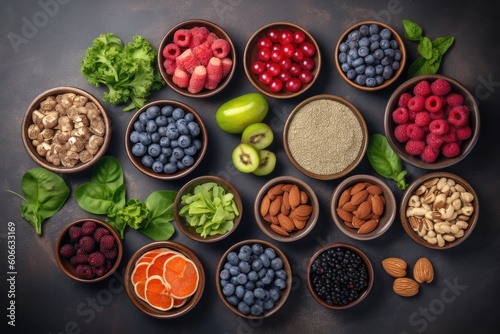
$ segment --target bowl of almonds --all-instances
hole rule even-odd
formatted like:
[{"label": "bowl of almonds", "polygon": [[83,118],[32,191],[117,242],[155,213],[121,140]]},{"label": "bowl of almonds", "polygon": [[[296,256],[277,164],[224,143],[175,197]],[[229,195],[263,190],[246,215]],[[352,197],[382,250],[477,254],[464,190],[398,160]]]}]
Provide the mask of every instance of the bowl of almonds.
[{"label": "bowl of almonds", "polygon": [[399,214],[402,225],[408,235],[415,241],[423,246],[434,249],[447,249],[458,245],[468,237],[477,223],[479,211],[479,205],[476,193],[470,184],[460,176],[446,172],[432,172],[424,175],[415,180],[405,191],[400,204]]},{"label": "bowl of almonds", "polygon": [[369,240],[378,237],[387,231],[390,227],[396,216],[396,202],[392,191],[383,181],[376,177],[370,175],[358,174],[347,178],[336,187],[331,198],[330,207],[332,217],[337,227],[346,235],[354,239],[361,240]]},{"label": "bowl of almonds", "polygon": [[311,187],[303,181],[297,178],[289,176],[281,176],[272,179],[262,186],[256,197],[254,204],[254,213],[256,221],[260,229],[268,236],[276,241],[287,242],[295,241],[302,238],[312,230],[319,216],[319,205],[317,197],[315,193]]}]

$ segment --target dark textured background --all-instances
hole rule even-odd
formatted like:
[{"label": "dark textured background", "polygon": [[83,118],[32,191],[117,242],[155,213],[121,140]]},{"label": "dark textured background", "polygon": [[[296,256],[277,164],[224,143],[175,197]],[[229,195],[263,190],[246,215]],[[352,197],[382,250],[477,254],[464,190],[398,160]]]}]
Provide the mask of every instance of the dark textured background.
[{"label": "dark textured background", "polygon": [[[45,15],[42,3],[56,3],[52,0],[4,2],[0,6],[1,155],[0,218],[0,291],[2,328],[7,328],[7,222],[14,222],[16,227],[16,328],[8,327],[8,332],[31,333],[143,333],[169,332],[184,333],[327,333],[439,333],[462,332],[491,333],[499,329],[497,311],[500,273],[499,194],[500,181],[497,174],[500,166],[498,139],[500,78],[497,13],[481,1],[472,2],[391,0],[385,1],[247,1],[237,0],[175,1],[146,0],[142,1],[95,1],[59,0]],[[131,254],[151,241],[137,231],[126,232],[124,260],[118,274],[97,285],[80,284],[64,276],[54,261],[53,250],[56,236],[69,221],[89,215],[80,209],[72,196],[57,215],[45,222],[41,238],[19,215],[20,200],[5,190],[21,191],[21,175],[35,166],[22,147],[20,133],[21,119],[31,100],[46,89],[68,85],[86,89],[101,100],[105,88],[91,87],[78,72],[86,49],[100,33],[113,32],[126,43],[136,34],[144,35],[156,49],[165,33],[178,22],[195,18],[206,19],[217,23],[229,33],[237,49],[237,71],[230,85],[219,95],[205,99],[186,98],[166,88],[153,93],[149,100],[168,98],[186,102],[201,114],[209,130],[209,148],[202,165],[190,176],[174,182],[160,182],[139,173],[128,160],[123,147],[124,131],[132,113],[123,113],[121,107],[104,104],[113,123],[113,137],[108,153],[118,157],[124,169],[129,198],[145,199],[155,189],[177,190],[192,177],[213,173],[225,177],[239,189],[244,200],[244,215],[242,223],[232,236],[217,244],[202,244],[191,241],[177,232],[172,239],[194,249],[203,263],[207,278],[203,299],[190,314],[174,320],[157,320],[140,313],[129,300],[123,288],[121,274]],[[477,98],[481,114],[481,135],[475,148],[465,160],[445,170],[463,176],[475,189],[479,197],[481,211],[478,224],[471,237],[458,247],[445,251],[433,251],[419,246],[406,235],[397,219],[387,233],[376,240],[361,242],[347,238],[333,224],[328,208],[332,191],[341,180],[317,181],[300,174],[289,162],[283,151],[281,137],[284,123],[289,112],[304,98],[321,93],[335,94],[351,101],[363,113],[370,133],[383,133],[383,115],[386,103],[395,85],[373,94],[356,90],[342,81],[334,67],[332,58],[335,44],[343,31],[356,22],[373,19],[386,22],[402,34],[401,19],[410,19],[420,24],[429,38],[454,34],[455,43],[445,56],[439,72],[461,81]],[[215,267],[220,257],[230,245],[247,238],[268,238],[257,228],[252,214],[253,200],[260,186],[273,176],[292,175],[302,178],[316,189],[322,211],[317,225],[307,237],[295,243],[278,245],[287,255],[293,267],[294,285],[288,301],[274,316],[261,321],[248,321],[235,315],[226,308],[215,291]],[[254,91],[244,74],[242,60],[245,43],[254,31],[273,21],[287,21],[303,26],[316,38],[324,58],[319,79],[308,92],[296,98],[285,101],[267,98],[271,109],[266,119],[277,135],[271,148],[277,153],[279,166],[271,176],[259,178],[236,172],[232,167],[230,152],[240,138],[218,130],[214,117],[215,111],[225,100]],[[374,264],[375,278],[373,290],[363,302],[348,310],[332,311],[319,306],[306,290],[304,273],[306,261],[317,248],[331,241],[349,242],[363,249]],[[391,291],[392,280],[381,269],[380,260],[390,256],[401,256],[411,264],[422,255],[433,261],[436,272],[435,282],[422,287],[418,296],[410,299],[401,298]],[[23,35],[23,25],[38,18],[39,26],[16,49],[9,40],[9,34]],[[62,176],[72,189],[89,179],[89,172]],[[365,158],[353,172],[376,175]],[[416,44],[405,40],[410,63],[417,57]],[[427,172],[405,164],[411,181]],[[402,194],[392,181],[386,180],[399,201]]]}]

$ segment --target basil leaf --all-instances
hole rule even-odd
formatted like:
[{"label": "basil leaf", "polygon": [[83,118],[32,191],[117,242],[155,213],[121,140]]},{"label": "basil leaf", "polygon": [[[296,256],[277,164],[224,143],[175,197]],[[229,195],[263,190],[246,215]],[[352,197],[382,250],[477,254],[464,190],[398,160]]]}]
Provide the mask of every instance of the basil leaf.
[{"label": "basil leaf", "polygon": [[125,184],[122,184],[114,191],[113,196],[114,205],[112,210],[115,212],[123,208],[126,204],[126,188]]},{"label": "basil leaf", "polygon": [[454,37],[452,36],[448,36],[446,37],[439,37],[432,41],[432,46],[435,50],[436,48],[440,54],[440,55],[444,55],[444,54],[454,42]]},{"label": "basil leaf", "polygon": [[37,234],[41,236],[42,228],[42,222],[53,215],[58,212],[66,201],[71,191],[62,178],[53,172],[43,168],[39,167],[32,169],[24,174],[22,180],[22,190],[26,203],[21,204],[21,213],[22,217],[32,224],[35,228]]},{"label": "basil leaf", "polygon": [[105,184],[110,187],[113,192],[124,183],[124,178],[122,168],[117,158],[110,156],[104,156],[96,163],[92,169],[91,182],[95,182]]},{"label": "basil leaf", "polygon": [[159,190],[161,191],[156,191],[150,194],[146,200],[147,205],[148,204],[150,212],[149,219],[151,221],[157,219],[163,219],[171,222],[174,218],[173,209],[174,201],[176,196],[176,192],[164,190]]},{"label": "basil leaf", "polygon": [[75,193],[75,197],[80,207],[84,210],[91,213],[96,214],[107,214],[111,212],[113,207],[115,203],[113,199],[113,192],[110,187],[101,183],[89,182],[77,187]]},{"label": "basil leaf", "polygon": [[404,29],[404,34],[407,39],[414,41],[420,41],[423,31],[421,27],[417,24],[409,20],[402,20],[403,25]]},{"label": "basil leaf", "polygon": [[417,49],[421,56],[426,59],[430,59],[432,57],[433,53],[433,48],[431,40],[427,37],[423,37],[417,47]]},{"label": "basil leaf", "polygon": [[370,138],[367,150],[367,157],[371,165],[377,173],[386,178],[396,181],[399,189],[404,189],[408,186],[404,180],[404,176],[406,175],[406,171],[402,171],[402,165],[401,160],[397,154],[391,148],[385,136],[378,134],[373,134]]}]

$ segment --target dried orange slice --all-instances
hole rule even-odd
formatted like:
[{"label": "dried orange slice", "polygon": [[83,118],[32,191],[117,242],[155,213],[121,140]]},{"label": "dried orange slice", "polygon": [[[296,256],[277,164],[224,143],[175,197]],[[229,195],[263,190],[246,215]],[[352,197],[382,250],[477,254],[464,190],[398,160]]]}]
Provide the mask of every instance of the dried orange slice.
[{"label": "dried orange slice", "polygon": [[170,258],[175,255],[180,254],[176,252],[169,250],[165,250],[155,256],[148,265],[147,272],[146,271],[147,277],[153,277],[151,276],[157,275],[162,276],[163,274],[163,270],[165,262]]},{"label": "dried orange slice", "polygon": [[164,281],[162,277],[158,275],[153,275],[146,280],[145,287],[145,300],[153,307],[159,310],[164,311],[170,310],[174,304],[174,299],[170,294],[168,285]]},{"label": "dried orange slice", "polygon": [[182,306],[187,302],[188,298],[180,299],[174,298],[174,302],[173,307],[177,308]]},{"label": "dried orange slice", "polygon": [[167,259],[164,265],[163,278],[170,286],[170,292],[173,298],[184,299],[194,294],[198,286],[199,276],[198,270],[196,266],[191,260],[180,254],[177,254]]},{"label": "dried orange slice", "polygon": [[145,285],[147,278],[147,272],[148,264],[143,262],[136,265],[131,275],[131,282],[133,283],[135,292],[137,296],[138,296],[142,299],[144,299],[145,289]]},{"label": "dried orange slice", "polygon": [[165,248],[156,248],[158,249],[153,249],[146,252],[136,261],[136,264],[143,263],[149,263],[159,254],[169,249]]}]

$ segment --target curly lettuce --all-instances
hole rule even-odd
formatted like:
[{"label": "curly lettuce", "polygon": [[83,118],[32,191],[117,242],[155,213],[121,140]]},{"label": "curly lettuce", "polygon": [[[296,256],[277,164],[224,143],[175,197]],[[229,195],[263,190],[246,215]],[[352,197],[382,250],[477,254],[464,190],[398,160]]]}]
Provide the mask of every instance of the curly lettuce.
[{"label": "curly lettuce", "polygon": [[114,104],[130,103],[123,111],[128,111],[142,107],[153,90],[157,90],[164,86],[164,81],[155,69],[156,52],[145,38],[141,36],[134,36],[132,41],[124,45],[122,41],[112,33],[100,34],[86,51],[85,56],[81,63],[81,73],[89,83],[97,87],[104,85],[109,89],[104,94],[103,101]]}]

